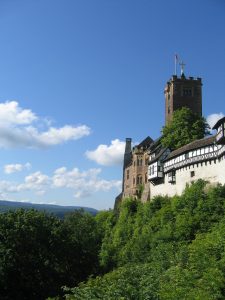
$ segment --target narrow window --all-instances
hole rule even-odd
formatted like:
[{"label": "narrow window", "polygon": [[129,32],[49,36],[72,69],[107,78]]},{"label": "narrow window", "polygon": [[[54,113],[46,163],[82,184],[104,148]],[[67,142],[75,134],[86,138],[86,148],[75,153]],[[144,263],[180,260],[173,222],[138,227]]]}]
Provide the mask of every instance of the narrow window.
[{"label": "narrow window", "polygon": [[145,175],[145,182],[146,184],[148,180],[147,177],[147,172]]}]

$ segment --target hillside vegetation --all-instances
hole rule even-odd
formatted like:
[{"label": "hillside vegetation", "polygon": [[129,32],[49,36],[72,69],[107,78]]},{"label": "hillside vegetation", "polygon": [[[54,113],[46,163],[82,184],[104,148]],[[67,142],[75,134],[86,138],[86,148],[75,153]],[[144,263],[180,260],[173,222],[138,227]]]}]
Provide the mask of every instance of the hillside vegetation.
[{"label": "hillside vegetation", "polygon": [[139,200],[128,199],[122,203],[119,211],[99,214],[97,218],[97,223],[104,233],[100,254],[100,263],[106,274],[95,278],[90,278],[86,283],[82,283],[77,287],[65,291],[67,300],[78,299],[103,299],[114,300],[131,299],[135,300],[140,299],[200,299],[225,299],[225,185],[212,188],[206,188],[206,182],[199,181],[186,189],[182,196],[176,196],[172,198],[164,197],[156,197],[153,201],[142,204]]},{"label": "hillside vegetation", "polygon": [[94,216],[82,211],[75,212],[67,216],[63,220],[43,212],[32,210],[20,210],[0,213],[0,294],[2,300],[40,300],[44,299],[89,300],[103,299],[108,300],[170,300],[178,299],[197,300],[225,299],[225,186],[207,187],[205,182],[200,180],[187,188],[181,196],[169,197],[157,197],[143,205],[139,200],[129,199],[124,200],[117,211],[103,211]]}]

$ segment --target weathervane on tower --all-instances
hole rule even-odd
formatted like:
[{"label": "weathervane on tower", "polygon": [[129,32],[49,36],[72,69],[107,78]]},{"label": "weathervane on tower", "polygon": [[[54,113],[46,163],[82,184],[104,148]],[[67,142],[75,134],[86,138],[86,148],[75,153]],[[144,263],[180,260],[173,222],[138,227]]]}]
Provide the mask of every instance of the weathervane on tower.
[{"label": "weathervane on tower", "polygon": [[182,60],[179,64],[181,67],[181,76],[184,75],[184,66],[186,65]]},{"label": "weathervane on tower", "polygon": [[175,74],[177,77],[177,65],[178,63],[181,67],[181,76],[184,76],[184,68],[186,64],[182,61],[179,61],[178,55],[176,53],[175,55]]}]

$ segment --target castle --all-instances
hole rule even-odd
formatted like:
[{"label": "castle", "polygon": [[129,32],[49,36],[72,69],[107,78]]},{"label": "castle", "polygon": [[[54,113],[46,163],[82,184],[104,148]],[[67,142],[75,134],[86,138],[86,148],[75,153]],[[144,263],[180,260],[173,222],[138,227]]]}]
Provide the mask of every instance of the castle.
[{"label": "castle", "polygon": [[[217,134],[200,140],[196,140],[172,152],[167,148],[163,148],[160,142],[160,138],[154,141],[149,137],[143,140],[140,144],[133,147],[131,138],[127,138],[124,156],[122,193],[117,197],[116,202],[127,197],[137,197],[144,201],[152,198],[157,195],[163,195],[174,196],[175,194],[180,195],[188,184],[198,179],[202,179],[207,181],[211,184],[216,184],[218,183],[225,184],[225,117],[217,122],[212,129],[217,129]],[[180,77],[174,75],[167,83],[164,91],[165,97],[165,123],[167,124],[171,121],[174,111],[183,107],[187,107],[196,114],[202,115],[202,82],[201,78],[185,77],[183,70]]]}]

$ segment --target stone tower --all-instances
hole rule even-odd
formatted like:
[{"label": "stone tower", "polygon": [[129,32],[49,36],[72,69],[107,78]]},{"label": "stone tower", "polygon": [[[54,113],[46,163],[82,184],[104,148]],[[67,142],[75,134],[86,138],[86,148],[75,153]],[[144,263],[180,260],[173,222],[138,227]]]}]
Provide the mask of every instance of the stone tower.
[{"label": "stone tower", "polygon": [[[139,144],[134,146],[132,149],[131,144],[131,139],[129,138],[126,139],[126,144],[124,156],[123,177],[122,198],[131,197],[139,197],[141,196],[143,201],[146,201],[149,196],[149,186],[147,177],[148,163],[149,158],[148,149],[151,144],[152,144],[153,140],[148,136]],[[140,195],[141,189],[145,189],[142,192],[143,195]]]},{"label": "stone tower", "polygon": [[167,83],[164,91],[165,97],[165,123],[167,124],[172,119],[172,115],[174,111],[183,107],[187,107],[191,109],[195,113],[202,115],[202,82],[200,77],[196,79],[192,77],[186,78],[183,72],[180,78],[174,74],[172,77]]},{"label": "stone tower", "polygon": [[122,192],[124,192],[124,188],[125,174],[124,175],[126,167],[129,165],[132,159],[132,148],[131,143],[132,145],[132,139],[130,138],[126,138],[125,150],[124,154],[123,167],[123,181]]}]

